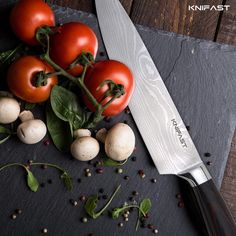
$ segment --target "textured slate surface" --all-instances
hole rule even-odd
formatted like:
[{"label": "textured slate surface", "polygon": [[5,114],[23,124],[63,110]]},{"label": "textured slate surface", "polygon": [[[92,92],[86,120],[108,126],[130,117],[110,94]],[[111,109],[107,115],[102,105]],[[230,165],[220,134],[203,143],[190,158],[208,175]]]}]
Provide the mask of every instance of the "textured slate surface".
[{"label": "textured slate surface", "polygon": [[[104,122],[101,126],[111,127],[113,123],[125,120],[134,128],[137,140],[137,149],[134,154],[137,158],[136,162],[129,161],[123,168],[124,172],[121,176],[115,173],[115,168],[105,168],[102,175],[95,174],[95,169],[87,164],[71,160],[70,155],[61,154],[51,144],[48,148],[41,143],[31,146],[27,146],[21,143],[15,138],[0,147],[0,163],[13,162],[25,162],[30,159],[55,163],[59,164],[68,170],[74,179],[74,188],[72,192],[66,191],[58,176],[58,172],[50,169],[46,170],[35,168],[35,174],[41,183],[46,183],[45,188],[40,188],[37,193],[30,192],[25,185],[23,171],[18,168],[10,169],[0,173],[0,231],[2,236],[20,235],[18,236],[39,235],[42,228],[48,228],[48,235],[66,236],[95,234],[100,236],[121,235],[144,235],[153,234],[147,229],[141,229],[136,233],[134,227],[137,213],[132,213],[128,223],[122,228],[117,228],[117,223],[123,219],[113,221],[106,215],[94,221],[90,220],[88,224],[82,224],[79,219],[85,215],[81,202],[75,207],[69,203],[69,198],[78,200],[79,196],[97,193],[102,186],[105,190],[105,194],[111,193],[118,184],[122,184],[121,192],[112,203],[112,207],[120,205],[127,201],[133,190],[138,190],[140,194],[136,199],[138,200],[144,197],[151,197],[153,204],[150,222],[157,226],[160,236],[202,235],[196,229],[185,208],[181,209],[177,207],[177,200],[174,195],[180,191],[179,182],[175,176],[159,176],[130,115],[123,114],[108,122]],[[225,45],[221,45],[168,33],[137,26],[139,31],[151,54],[186,124],[190,126],[190,133],[202,157],[205,162],[210,160],[214,163],[208,168],[219,188],[221,183],[233,133],[235,129],[235,117],[236,109],[235,96],[236,83],[235,72],[236,48]],[[90,25],[96,32],[99,39],[100,51],[104,51],[96,19],[93,15],[64,8],[54,7],[58,22],[82,21]],[[14,41],[10,34],[0,38],[0,51],[10,46]],[[17,208],[23,208],[23,213],[14,221],[9,219],[9,215]],[[84,169],[89,167],[94,175],[90,178],[84,177]],[[137,174],[138,169],[145,169],[146,179],[141,179]],[[42,113],[42,107],[34,111],[39,117]],[[150,183],[150,178],[157,178],[157,184]],[[207,158],[203,156],[205,152],[210,152],[212,156]],[[123,180],[124,175],[130,175],[130,181]],[[52,185],[47,183],[47,179],[53,179]],[[77,178],[82,178],[82,183],[77,183]],[[99,56],[98,60],[107,58]]]}]

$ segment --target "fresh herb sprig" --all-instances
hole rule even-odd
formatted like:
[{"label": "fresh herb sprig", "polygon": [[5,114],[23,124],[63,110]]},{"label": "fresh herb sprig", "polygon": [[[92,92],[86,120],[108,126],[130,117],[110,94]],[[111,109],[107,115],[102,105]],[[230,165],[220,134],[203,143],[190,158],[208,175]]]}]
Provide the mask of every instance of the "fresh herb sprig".
[{"label": "fresh herb sprig", "polygon": [[121,207],[114,208],[111,213],[112,213],[112,217],[113,219],[117,219],[121,213],[122,214],[126,209],[133,208],[137,208],[138,210],[138,217],[136,225],[136,230],[138,229],[140,221],[143,217],[145,218],[150,210],[151,208],[151,200],[148,198],[146,198],[142,200],[139,205],[137,204],[130,204],[132,205],[125,204]]},{"label": "fresh herb sprig", "polygon": [[120,184],[113,193],[107,202],[100,210],[96,212],[95,209],[96,211],[98,201],[98,197],[97,195],[93,195],[89,197],[85,204],[85,210],[90,217],[94,219],[96,219],[100,216],[101,216],[103,212],[107,209],[118,192],[120,190],[121,186]]},{"label": "fresh herb sprig", "polygon": [[72,181],[67,171],[66,171],[62,168],[56,165],[49,163],[30,163],[29,165],[25,165],[20,163],[9,163],[11,164],[6,164],[0,167],[0,172],[7,168],[14,167],[19,166],[17,167],[21,167],[26,171],[26,175],[27,185],[31,191],[36,192],[37,192],[39,185],[37,178],[34,175],[32,171],[30,171],[30,167],[33,166],[45,166],[54,168],[62,172],[61,177],[67,189],[70,190],[72,189]]}]

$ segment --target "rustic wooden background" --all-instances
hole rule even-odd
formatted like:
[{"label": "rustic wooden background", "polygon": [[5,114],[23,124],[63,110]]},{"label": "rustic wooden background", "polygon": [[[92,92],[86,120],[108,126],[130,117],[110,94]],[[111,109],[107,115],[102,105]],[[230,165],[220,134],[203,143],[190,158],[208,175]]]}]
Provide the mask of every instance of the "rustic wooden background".
[{"label": "rustic wooden background", "polygon": [[[196,5],[206,4],[204,0],[125,0],[121,0],[121,2],[130,16],[134,23],[154,27],[160,29],[190,36],[214,41],[216,42],[236,45],[236,0],[208,0],[207,4],[211,5],[225,4],[230,5],[229,11],[220,12],[216,11],[188,11],[188,5],[198,4]],[[226,169],[221,191],[235,219],[236,219],[236,135],[235,135]],[[95,6],[93,0],[48,0],[47,2],[80,10],[95,13]]]}]

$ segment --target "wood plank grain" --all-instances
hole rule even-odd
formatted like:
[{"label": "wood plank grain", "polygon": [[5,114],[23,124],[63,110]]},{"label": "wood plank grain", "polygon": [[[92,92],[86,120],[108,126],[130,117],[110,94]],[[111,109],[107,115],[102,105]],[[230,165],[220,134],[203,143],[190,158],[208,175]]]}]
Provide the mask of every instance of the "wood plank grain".
[{"label": "wood plank grain", "polygon": [[227,165],[222,185],[221,191],[223,196],[233,215],[235,220],[236,220],[236,197],[235,199],[236,193],[236,132],[231,146],[231,150],[227,164]]},{"label": "wood plank grain", "polygon": [[[141,24],[149,26],[168,31],[176,32],[176,33],[188,35],[199,38],[213,40],[215,33],[216,28],[219,15],[219,12],[215,11],[196,11],[188,10],[188,6],[196,4],[197,5],[206,4],[204,0],[168,0],[164,1],[158,0],[151,0],[147,1],[139,0],[134,0],[132,8],[131,17],[135,23]],[[221,4],[222,0],[209,0],[207,4],[211,5]]]},{"label": "wood plank grain", "polygon": [[[46,2],[54,4],[61,6],[64,6],[83,11],[94,13],[96,12],[95,8],[95,4],[93,0],[49,0]],[[123,5],[129,15],[130,12],[133,0],[121,0],[122,5]]]},{"label": "wood plank grain", "polygon": [[230,5],[230,7],[228,11],[224,11],[222,17],[220,24],[219,31],[217,35],[216,40],[217,42],[231,44],[236,45],[236,4],[235,0],[227,0],[225,4],[228,5]]}]

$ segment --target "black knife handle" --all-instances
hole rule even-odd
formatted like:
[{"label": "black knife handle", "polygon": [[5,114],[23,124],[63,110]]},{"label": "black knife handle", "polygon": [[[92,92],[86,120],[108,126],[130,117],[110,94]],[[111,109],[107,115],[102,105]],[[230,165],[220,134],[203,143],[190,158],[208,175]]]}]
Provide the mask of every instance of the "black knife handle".
[{"label": "black knife handle", "polygon": [[206,182],[199,185],[193,187],[193,191],[195,196],[195,200],[199,208],[201,214],[203,218],[209,236],[236,236],[236,226],[232,216],[229,211],[221,195],[217,189],[213,181],[211,179]]}]

